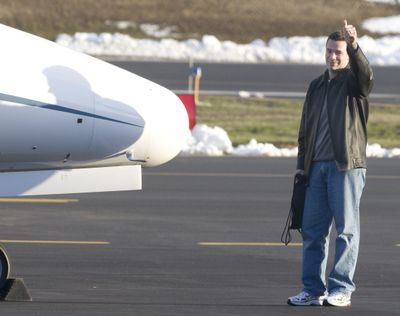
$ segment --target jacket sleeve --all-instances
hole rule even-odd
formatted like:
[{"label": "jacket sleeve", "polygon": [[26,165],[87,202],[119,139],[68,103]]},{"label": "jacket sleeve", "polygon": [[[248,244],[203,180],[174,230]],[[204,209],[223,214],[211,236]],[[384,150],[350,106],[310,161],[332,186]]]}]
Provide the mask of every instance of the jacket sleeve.
[{"label": "jacket sleeve", "polygon": [[359,46],[355,50],[351,47],[348,48],[348,52],[350,57],[350,63],[351,67],[356,79],[355,84],[356,86],[354,87],[360,96],[367,97],[370,93],[372,89],[374,80],[373,73],[372,69],[366,57]]}]

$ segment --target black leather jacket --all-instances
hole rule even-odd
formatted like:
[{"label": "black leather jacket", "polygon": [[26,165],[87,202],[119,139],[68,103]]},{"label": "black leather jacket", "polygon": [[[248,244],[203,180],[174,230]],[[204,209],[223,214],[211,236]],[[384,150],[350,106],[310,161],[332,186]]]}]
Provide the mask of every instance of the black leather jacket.
[{"label": "black leather jacket", "polygon": [[347,170],[357,168],[366,168],[367,125],[369,109],[367,97],[372,90],[373,82],[373,72],[365,56],[359,47],[357,49],[347,48],[350,59],[348,67],[339,72],[328,84],[328,71],[312,81],[308,89],[303,108],[298,140],[299,149],[298,153],[297,168],[303,170],[307,177],[312,163],[317,130],[325,95],[327,92],[327,100],[328,118],[334,156],[339,170]]}]

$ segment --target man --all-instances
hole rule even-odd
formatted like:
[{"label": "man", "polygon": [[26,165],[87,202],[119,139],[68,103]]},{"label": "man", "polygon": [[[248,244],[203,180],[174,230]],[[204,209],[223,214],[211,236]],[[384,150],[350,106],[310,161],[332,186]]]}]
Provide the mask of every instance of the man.
[{"label": "man", "polygon": [[[325,56],[327,68],[325,73],[311,82],[305,100],[298,139],[299,145],[297,172],[304,174],[308,180],[302,225],[303,255],[302,281],[304,286],[301,293],[288,299],[288,305],[318,305],[351,306],[351,293],[356,289],[353,280],[358,255],[360,230],[359,215],[359,205],[362,192],[365,184],[368,107],[367,97],[372,89],[373,81],[373,74],[368,62],[358,45],[357,29],[345,20],[342,31],[332,33],[327,39]],[[333,220],[337,233],[335,249],[334,265],[326,283],[325,276],[329,244],[329,236]]]}]

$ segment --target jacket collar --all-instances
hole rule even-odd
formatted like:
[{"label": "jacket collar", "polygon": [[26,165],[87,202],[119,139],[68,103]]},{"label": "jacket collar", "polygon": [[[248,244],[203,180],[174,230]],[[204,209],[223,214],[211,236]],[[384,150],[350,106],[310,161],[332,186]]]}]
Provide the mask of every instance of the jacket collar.
[{"label": "jacket collar", "polygon": [[[332,80],[340,82],[344,81],[347,76],[347,75],[350,70],[350,65],[347,65],[344,69],[338,72],[336,76]],[[317,82],[317,86],[319,87],[327,83],[329,79],[329,73],[328,69],[318,78]]]}]

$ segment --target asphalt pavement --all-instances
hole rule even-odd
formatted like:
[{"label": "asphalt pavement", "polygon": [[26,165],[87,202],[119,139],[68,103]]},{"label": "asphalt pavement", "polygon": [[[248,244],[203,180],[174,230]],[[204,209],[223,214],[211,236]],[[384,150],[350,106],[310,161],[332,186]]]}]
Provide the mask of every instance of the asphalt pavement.
[{"label": "asphalt pavement", "polygon": [[33,302],[0,302],[0,315],[190,315],[339,315],[400,315],[400,268],[399,202],[400,172],[399,159],[370,159],[366,186],[361,206],[362,237],[358,268],[356,274],[357,291],[353,294],[353,307],[345,309],[322,307],[293,307],[285,305],[287,297],[298,293],[301,288],[300,277],[301,251],[299,234],[295,233],[293,246],[285,247],[279,241],[287,214],[295,160],[290,158],[179,157],[164,166],[144,170],[143,191],[72,195],[16,200],[0,199],[0,214],[1,242],[7,250],[12,262],[12,277],[22,277],[33,298]]},{"label": "asphalt pavement", "polygon": [[[297,64],[256,64],[234,63],[199,63],[193,64],[200,67],[202,71],[200,82],[200,95],[238,95],[239,90],[258,93],[268,97],[274,97],[304,99],[309,83],[327,68],[323,65]],[[177,62],[109,60],[113,64],[151,80],[172,90],[181,93],[188,90],[188,77],[191,68],[188,63]],[[400,94],[397,86],[400,81],[400,67],[392,66],[373,66],[375,81],[370,99],[372,105],[382,103],[400,104]]]}]

